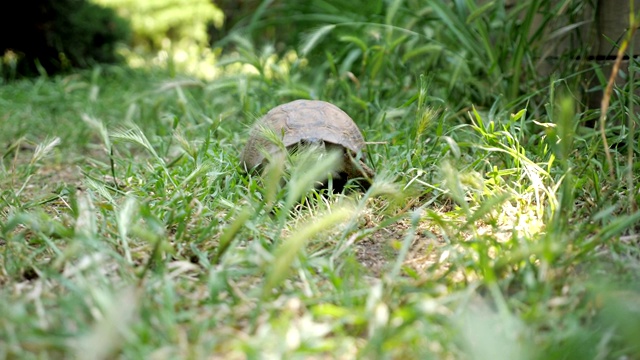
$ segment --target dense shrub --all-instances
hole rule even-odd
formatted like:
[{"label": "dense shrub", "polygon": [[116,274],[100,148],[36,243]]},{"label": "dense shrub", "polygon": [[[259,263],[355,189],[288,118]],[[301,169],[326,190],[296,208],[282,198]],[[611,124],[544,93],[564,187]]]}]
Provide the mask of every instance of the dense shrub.
[{"label": "dense shrub", "polygon": [[143,47],[148,50],[154,50],[162,48],[162,43],[166,39],[176,42],[181,42],[187,45],[206,45],[208,38],[207,31],[208,27],[221,27],[225,15],[209,0],[96,0],[101,4],[116,9],[123,17],[130,19],[134,35],[133,39],[134,45]]},{"label": "dense shrub", "polygon": [[[220,5],[227,15],[224,35],[217,45],[231,48],[251,43],[261,51],[270,46],[279,56],[293,50],[314,69],[312,75],[321,77],[329,71],[337,78],[353,79],[351,87],[335,87],[336,91],[346,92],[339,97],[359,96],[366,103],[377,103],[378,99],[371,100],[372,95],[382,98],[395,95],[402,88],[417,87],[419,79],[424,76],[430,88],[430,99],[452,100],[463,108],[468,102],[480,107],[491,108],[497,101],[509,106],[534,101],[531,89],[544,93],[549,84],[548,76],[538,76],[549,63],[547,74],[557,70],[558,77],[565,77],[569,87],[577,87],[578,75],[588,63],[558,61],[560,57],[583,58],[587,42],[579,38],[572,54],[550,51],[566,37],[573,36],[575,28],[594,21],[585,15],[584,9],[589,2],[541,0],[516,2],[440,1],[324,0],[320,1],[272,0],[251,0],[243,1],[221,0]],[[533,103],[536,110],[545,106],[543,101]],[[553,63],[562,63],[565,69],[555,69]],[[309,81],[319,84],[320,78]],[[554,62],[545,62],[551,56]]]},{"label": "dense shrub", "polygon": [[[114,11],[84,0],[34,0],[36,1],[14,2],[10,11],[4,11],[0,24],[0,53],[5,55],[5,61],[9,50],[18,59],[13,71],[19,75],[35,75],[43,70],[50,74],[76,67],[85,67],[94,62],[113,62],[117,60],[115,49],[117,42],[128,39],[130,31],[127,22],[116,15]],[[5,67],[3,73],[6,77],[8,73]]]},{"label": "dense shrub", "polygon": [[[224,12],[225,16],[225,23],[223,29],[212,29],[211,36],[213,40],[224,40],[224,36],[236,33],[258,41],[272,41],[282,44],[295,45],[303,41],[309,31],[327,24],[349,23],[359,28],[366,23],[377,23],[383,20],[386,8],[382,0],[355,0],[348,2],[338,0],[310,1],[281,0],[277,1],[247,0],[241,1],[233,0],[217,0],[217,3]],[[353,35],[353,27],[346,32]],[[331,44],[323,44],[327,46]]]}]

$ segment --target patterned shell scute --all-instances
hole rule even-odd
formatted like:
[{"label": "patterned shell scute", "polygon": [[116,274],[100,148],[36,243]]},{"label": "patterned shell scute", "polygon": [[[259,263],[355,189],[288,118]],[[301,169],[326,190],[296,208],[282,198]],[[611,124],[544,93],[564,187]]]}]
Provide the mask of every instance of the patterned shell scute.
[{"label": "patterned shell scute", "polygon": [[262,149],[272,154],[278,152],[278,146],[265,137],[264,132],[265,127],[272,130],[282,141],[286,148],[303,140],[319,140],[340,145],[354,153],[361,151],[365,144],[363,136],[355,123],[346,113],[336,106],[328,102],[313,100],[297,100],[292,102],[280,105],[269,111],[252,129],[249,140],[242,154],[242,161],[247,169],[252,169],[264,161]]}]

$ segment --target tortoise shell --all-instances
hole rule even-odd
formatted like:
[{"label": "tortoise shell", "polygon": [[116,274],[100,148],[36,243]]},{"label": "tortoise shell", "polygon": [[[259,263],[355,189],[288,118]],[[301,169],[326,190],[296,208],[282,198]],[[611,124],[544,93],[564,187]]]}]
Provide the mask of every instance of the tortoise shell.
[{"label": "tortoise shell", "polygon": [[[265,153],[276,155],[282,148],[265,134],[270,130],[282,143],[288,149],[300,143],[315,143],[322,142],[328,145],[336,145],[344,149],[345,156],[353,159],[363,152],[365,145],[364,137],[355,123],[346,113],[336,106],[328,102],[315,100],[297,100],[274,107],[261,119],[255,124],[250,133],[250,137],[241,155],[241,160],[245,170],[259,169],[265,160]],[[366,166],[362,161],[357,160],[357,166],[346,161],[343,170],[349,178],[361,176],[369,178],[373,177],[373,171]]]}]

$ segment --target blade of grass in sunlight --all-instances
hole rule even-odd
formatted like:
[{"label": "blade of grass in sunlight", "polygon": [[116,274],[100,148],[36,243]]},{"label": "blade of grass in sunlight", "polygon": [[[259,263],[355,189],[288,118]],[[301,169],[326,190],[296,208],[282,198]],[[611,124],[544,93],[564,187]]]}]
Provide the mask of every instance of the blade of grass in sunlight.
[{"label": "blade of grass in sunlight", "polygon": [[337,225],[350,219],[354,214],[353,209],[348,207],[339,207],[341,208],[332,209],[329,213],[302,224],[293,231],[290,236],[282,240],[279,246],[274,252],[272,261],[266,272],[266,278],[262,290],[263,299],[271,296],[273,289],[281,284],[287,277],[289,273],[293,270],[294,262],[308,241],[320,233],[334,229]]},{"label": "blade of grass in sunlight", "polygon": [[124,204],[118,213],[117,218],[117,225],[118,233],[124,254],[127,262],[132,263],[132,259],[130,246],[129,241],[129,235],[131,231],[131,227],[133,223],[136,218],[137,210],[137,204],[134,198],[127,198]]},{"label": "blade of grass in sunlight", "polygon": [[45,157],[50,154],[53,149],[61,143],[61,139],[59,137],[55,137],[55,138],[48,140],[37,145],[30,162],[32,166],[39,162]]},{"label": "blade of grass in sunlight", "polygon": [[151,144],[143,132],[137,125],[134,125],[128,129],[121,129],[112,133],[111,137],[115,139],[124,141],[136,144],[140,146],[150,154],[154,157],[154,159],[164,166],[164,161],[157,153],[155,149]]},{"label": "blade of grass in sunlight", "polygon": [[221,235],[218,243],[216,252],[213,261],[214,264],[219,262],[221,258],[229,248],[233,241],[236,236],[244,224],[249,220],[253,213],[253,212],[250,208],[246,207],[240,211],[240,212],[233,221],[224,231]]},{"label": "blade of grass in sunlight", "polygon": [[461,207],[465,214],[470,215],[470,210],[469,205],[465,197],[465,192],[462,184],[460,181],[460,176],[458,171],[454,168],[450,162],[443,162],[441,170],[445,179],[446,188],[448,191],[448,195]]},{"label": "blade of grass in sunlight", "polygon": [[559,207],[556,211],[555,216],[555,221],[551,227],[557,226],[561,228],[567,226],[574,209],[574,177],[570,162],[571,153],[573,149],[573,141],[575,133],[574,110],[574,102],[570,97],[565,97],[560,99],[557,109],[555,131],[551,133],[555,138],[556,153],[564,172],[562,181],[557,196],[559,200]]},{"label": "blade of grass in sunlight", "polygon": [[120,291],[116,294],[100,294],[104,298],[101,299],[102,313],[93,326],[89,334],[79,340],[75,345],[75,357],[79,359],[110,359],[116,353],[122,350],[123,345],[128,341],[136,341],[131,328],[137,316],[137,313],[141,299],[140,292],[134,288],[127,288]]},{"label": "blade of grass in sunlight", "polygon": [[336,151],[331,151],[324,153],[311,149],[307,151],[299,151],[294,157],[291,172],[291,177],[287,186],[287,195],[285,203],[285,209],[291,209],[309,190],[313,188],[316,183],[325,179],[329,173],[333,172],[337,167],[341,165],[342,158],[342,154]]},{"label": "blade of grass in sunlight", "polygon": [[155,149],[151,144],[140,128],[136,125],[132,125],[134,126],[128,129],[123,129],[116,131],[111,134],[111,137],[115,139],[132,143],[136,144],[140,146],[148,152],[160,166],[167,177],[172,184],[177,187],[176,183],[168,169],[167,165],[163,158],[159,156]]},{"label": "blade of grass in sunlight", "polygon": [[313,48],[317,46],[320,41],[330,32],[334,30],[337,27],[334,25],[325,25],[309,33],[304,36],[303,41],[300,46],[300,51],[301,55],[306,56]]}]

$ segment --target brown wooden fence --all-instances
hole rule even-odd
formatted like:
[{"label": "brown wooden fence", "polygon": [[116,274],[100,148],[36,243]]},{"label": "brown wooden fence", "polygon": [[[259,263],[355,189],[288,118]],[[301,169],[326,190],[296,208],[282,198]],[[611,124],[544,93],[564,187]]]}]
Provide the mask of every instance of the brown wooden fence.
[{"label": "brown wooden fence", "polygon": [[[600,69],[606,78],[610,75],[617,53],[619,44],[625,36],[629,26],[629,17],[631,9],[629,0],[588,0],[581,3],[581,11],[578,18],[573,18],[548,29],[550,33],[548,42],[545,46],[544,58],[538,71],[542,76],[549,73],[557,66],[562,65],[564,61],[554,62],[554,60],[573,52],[576,60],[581,61],[586,60]],[[635,55],[640,55],[640,36],[634,36],[621,67],[622,71],[626,73],[628,69],[630,50]],[[599,108],[602,92],[597,90],[586,94],[585,103],[590,108]],[[594,72],[583,74],[585,88],[596,87],[599,83]],[[565,9],[573,0],[550,0],[556,8]],[[640,0],[634,0],[634,6],[633,10],[637,13],[640,8]],[[617,81],[618,86],[623,84],[620,76]],[[507,4],[514,4],[516,0],[507,0]],[[552,33],[564,28],[553,37]],[[578,52],[580,48],[584,52]],[[559,14],[561,17],[566,14]]]}]

